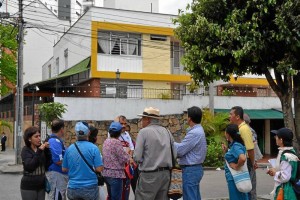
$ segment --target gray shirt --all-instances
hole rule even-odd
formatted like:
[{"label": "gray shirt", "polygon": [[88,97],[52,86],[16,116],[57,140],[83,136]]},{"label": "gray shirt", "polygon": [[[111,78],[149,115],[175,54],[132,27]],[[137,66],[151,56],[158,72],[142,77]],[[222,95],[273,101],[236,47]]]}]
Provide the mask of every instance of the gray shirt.
[{"label": "gray shirt", "polygon": [[[170,138],[173,145],[174,140],[173,137],[166,128],[163,127],[156,124],[149,124],[146,128],[141,129],[137,137],[136,144],[134,152],[134,159],[139,165],[139,170],[144,171],[151,171],[161,167],[172,167],[172,160],[170,142]],[[173,150],[174,154],[175,159],[176,158],[176,154]]]}]

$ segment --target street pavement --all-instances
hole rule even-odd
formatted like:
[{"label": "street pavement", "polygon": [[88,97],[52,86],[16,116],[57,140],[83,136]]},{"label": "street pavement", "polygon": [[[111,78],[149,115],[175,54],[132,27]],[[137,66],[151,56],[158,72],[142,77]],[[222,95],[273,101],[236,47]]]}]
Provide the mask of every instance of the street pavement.
[{"label": "street pavement", "polygon": [[[0,152],[0,178],[1,182],[0,193],[0,200],[21,200],[20,193],[20,182],[22,175],[22,165],[15,165],[15,152],[13,149],[9,149],[4,152]],[[228,193],[227,186],[224,174],[224,170],[208,169],[204,169],[204,176],[201,182],[200,187],[202,199],[207,200],[222,200],[228,199]],[[269,193],[272,191],[274,183],[272,177],[268,176],[265,169],[267,163],[260,163],[260,168],[256,170],[257,176],[257,188],[258,200],[270,199]],[[130,200],[135,199],[133,194],[131,191]],[[105,192],[106,194],[106,187]]]}]

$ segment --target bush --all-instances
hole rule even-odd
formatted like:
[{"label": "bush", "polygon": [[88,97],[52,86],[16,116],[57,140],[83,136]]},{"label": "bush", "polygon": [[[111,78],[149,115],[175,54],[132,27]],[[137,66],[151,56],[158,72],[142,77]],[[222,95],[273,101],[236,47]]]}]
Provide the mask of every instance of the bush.
[{"label": "bush", "polygon": [[208,143],[207,148],[207,153],[206,158],[203,164],[206,167],[223,167],[224,165],[224,161],[222,147],[221,142],[217,142],[213,139],[208,139],[207,142]]}]

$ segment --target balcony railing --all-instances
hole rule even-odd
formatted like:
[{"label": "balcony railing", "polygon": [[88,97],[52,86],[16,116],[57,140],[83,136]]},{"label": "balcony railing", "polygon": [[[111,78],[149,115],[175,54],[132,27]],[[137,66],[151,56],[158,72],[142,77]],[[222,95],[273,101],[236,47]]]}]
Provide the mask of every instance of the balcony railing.
[{"label": "balcony railing", "polygon": [[77,86],[59,87],[56,96],[59,97],[88,97],[111,98],[116,98],[137,99],[166,99],[178,100],[182,99],[183,90],[167,89],[144,88],[139,87],[123,86],[124,85],[117,86],[113,85],[111,86],[96,87],[86,86]]}]

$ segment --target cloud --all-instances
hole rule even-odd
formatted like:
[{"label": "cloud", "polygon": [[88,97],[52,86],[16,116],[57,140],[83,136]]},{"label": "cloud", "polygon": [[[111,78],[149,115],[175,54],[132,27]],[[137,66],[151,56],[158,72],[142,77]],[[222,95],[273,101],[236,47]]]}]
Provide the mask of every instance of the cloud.
[{"label": "cloud", "polygon": [[192,0],[159,0],[159,12],[161,13],[168,14],[172,14],[177,15],[178,13],[178,9],[182,9],[185,10],[187,4],[192,2]]}]

